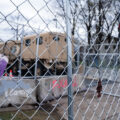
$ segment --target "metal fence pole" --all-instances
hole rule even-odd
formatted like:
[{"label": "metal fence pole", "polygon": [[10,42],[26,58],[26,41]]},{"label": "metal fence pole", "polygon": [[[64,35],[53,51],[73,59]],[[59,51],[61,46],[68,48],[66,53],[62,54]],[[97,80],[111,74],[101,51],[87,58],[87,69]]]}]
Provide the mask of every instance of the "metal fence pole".
[{"label": "metal fence pole", "polygon": [[[36,52],[36,56],[35,65],[35,69],[34,78],[36,86],[38,85],[39,81],[37,79],[37,72],[38,62],[38,58],[39,44],[39,37],[37,35],[37,39]],[[39,98],[38,87],[36,89],[36,98],[37,102],[39,102]]]},{"label": "metal fence pole", "polygon": [[35,65],[35,69],[34,78],[36,81],[37,76],[36,78],[37,74],[37,67],[38,59],[38,55],[39,43],[39,37],[37,37],[37,41],[36,50],[36,56]]},{"label": "metal fence pole", "polygon": [[72,42],[71,35],[71,26],[70,21],[71,17],[70,6],[70,1],[68,0],[66,0],[66,4],[65,2],[66,6],[66,27],[67,41],[67,46],[68,44],[67,49],[67,57],[68,69],[67,67],[68,73],[67,77],[68,79],[68,120],[73,120],[73,97],[72,82],[72,44],[71,40]]},{"label": "metal fence pole", "polygon": [[[119,10],[119,14],[118,25],[118,40],[120,43],[120,12]],[[120,44],[118,42],[118,57],[119,57]],[[118,63],[117,66],[118,67],[117,72],[119,71],[119,62],[120,64],[119,58],[117,62]]]},{"label": "metal fence pole", "polygon": [[79,53],[80,47],[78,47],[77,50],[77,69],[79,72],[78,68],[79,69],[80,57],[80,51]]},{"label": "metal fence pole", "polygon": [[[86,69],[87,71],[86,66],[87,68],[86,61],[86,52],[87,46],[84,46],[83,57],[83,61],[82,59],[83,63],[83,74],[82,79],[84,79],[84,75],[86,74]],[[86,82],[84,81],[85,86],[86,86]]]},{"label": "metal fence pole", "polygon": [[22,65],[22,53],[23,45],[24,33],[24,25],[23,28],[22,33],[21,46],[20,53],[20,57],[19,70],[19,79],[21,78],[22,70],[21,72],[22,67],[21,69]]}]

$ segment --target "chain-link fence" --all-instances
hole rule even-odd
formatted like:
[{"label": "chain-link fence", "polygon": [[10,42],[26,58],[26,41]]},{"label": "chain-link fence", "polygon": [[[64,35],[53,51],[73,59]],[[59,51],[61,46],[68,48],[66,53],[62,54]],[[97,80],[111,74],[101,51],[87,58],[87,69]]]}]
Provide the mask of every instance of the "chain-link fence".
[{"label": "chain-link fence", "polygon": [[41,0],[5,0],[0,2],[0,120],[67,120],[102,120],[104,119],[109,120],[120,120],[120,114],[120,61],[119,55],[120,47],[120,0]]}]

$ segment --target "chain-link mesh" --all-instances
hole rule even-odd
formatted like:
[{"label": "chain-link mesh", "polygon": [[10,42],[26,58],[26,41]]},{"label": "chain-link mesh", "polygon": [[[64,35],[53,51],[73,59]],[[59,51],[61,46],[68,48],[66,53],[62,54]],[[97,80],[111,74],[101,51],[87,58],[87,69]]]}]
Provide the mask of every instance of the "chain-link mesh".
[{"label": "chain-link mesh", "polygon": [[120,48],[120,0],[41,0],[5,0],[0,2],[0,75],[0,120],[60,120],[64,119],[75,120],[104,120],[102,119],[111,120],[120,120],[120,83],[120,58],[119,54]]}]

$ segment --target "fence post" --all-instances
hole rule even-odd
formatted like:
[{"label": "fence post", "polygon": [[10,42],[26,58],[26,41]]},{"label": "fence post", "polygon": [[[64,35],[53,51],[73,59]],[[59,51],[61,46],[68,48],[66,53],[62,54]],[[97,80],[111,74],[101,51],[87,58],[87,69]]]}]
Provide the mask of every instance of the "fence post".
[{"label": "fence post", "polygon": [[[120,10],[119,12],[118,25],[118,41],[119,43],[120,41]],[[118,42],[118,55],[117,66],[118,70],[117,68],[118,71],[117,72],[119,71],[119,65],[120,61],[119,58],[119,54],[120,46]]]},{"label": "fence post", "polygon": [[80,58],[80,47],[77,47],[77,69],[79,72],[79,68]]},{"label": "fence post", "polygon": [[22,54],[23,46],[24,34],[24,25],[21,27],[23,27],[22,30],[22,35],[21,44],[20,55],[19,59],[20,57],[19,69],[18,73],[19,71],[19,81],[21,79],[22,69],[21,71],[22,67],[21,69],[22,63]]},{"label": "fence post", "polygon": [[37,79],[37,72],[38,62],[38,58],[39,44],[39,36],[37,35],[36,41],[37,39],[36,51],[36,55],[35,66],[35,70],[34,77],[35,83],[37,87],[36,88],[36,99],[38,103],[40,102],[39,97],[38,89],[38,85],[39,81]]},{"label": "fence post", "polygon": [[73,120],[73,97],[72,82],[72,41],[71,37],[72,39],[71,34],[71,23],[70,22],[71,18],[70,5],[70,1],[68,0],[66,0],[65,4],[66,10],[66,16],[65,14],[66,18],[66,33],[67,37],[66,35],[67,39],[67,70],[68,74],[67,72],[68,87],[68,120]]}]

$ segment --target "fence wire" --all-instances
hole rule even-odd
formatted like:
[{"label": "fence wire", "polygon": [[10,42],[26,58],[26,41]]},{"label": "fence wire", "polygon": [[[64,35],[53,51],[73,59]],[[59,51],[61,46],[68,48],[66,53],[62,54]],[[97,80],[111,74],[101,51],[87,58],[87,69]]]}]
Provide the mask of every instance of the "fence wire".
[{"label": "fence wire", "polygon": [[119,55],[120,47],[120,0],[42,0],[5,0],[0,2],[0,75],[0,120],[77,120],[119,120],[120,118],[120,65],[120,53]]}]

